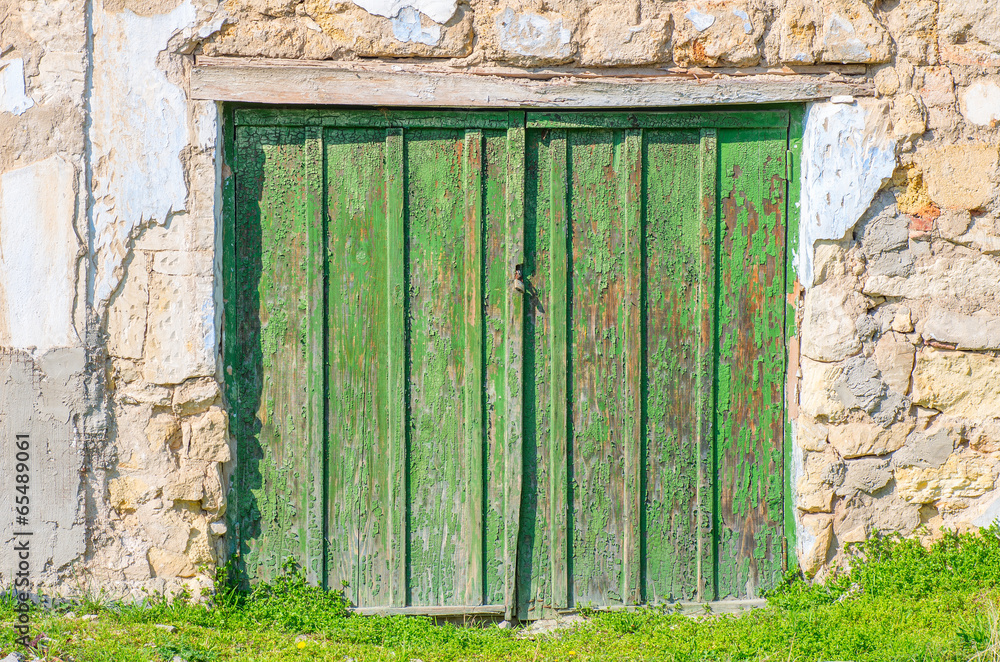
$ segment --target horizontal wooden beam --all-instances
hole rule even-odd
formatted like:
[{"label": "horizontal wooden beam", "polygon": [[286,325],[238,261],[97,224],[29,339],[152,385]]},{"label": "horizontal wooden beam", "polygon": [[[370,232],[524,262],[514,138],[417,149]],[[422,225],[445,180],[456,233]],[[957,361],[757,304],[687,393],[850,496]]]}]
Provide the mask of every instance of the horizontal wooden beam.
[{"label": "horizontal wooden beam", "polygon": [[380,607],[352,608],[351,611],[356,614],[366,616],[388,616],[395,615],[416,616],[453,617],[479,615],[497,615],[502,616],[505,612],[505,607],[501,605],[495,606],[491,605],[481,606],[467,606],[437,607],[433,606],[425,607]]},{"label": "horizontal wooden beam", "polygon": [[847,76],[837,70],[802,74],[792,69],[757,71],[736,70],[726,73],[702,70],[660,70],[596,73],[591,70],[579,72],[509,72],[504,69],[448,70],[442,66],[345,63],[198,57],[192,71],[192,95],[195,99],[251,103],[396,107],[509,108],[601,108],[705,106],[809,101],[837,96],[872,96],[874,86],[864,78]]}]

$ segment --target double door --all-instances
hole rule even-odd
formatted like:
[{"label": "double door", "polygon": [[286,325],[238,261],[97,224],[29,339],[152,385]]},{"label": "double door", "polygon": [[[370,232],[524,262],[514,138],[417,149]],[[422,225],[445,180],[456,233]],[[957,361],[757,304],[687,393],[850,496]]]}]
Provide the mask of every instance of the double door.
[{"label": "double door", "polygon": [[227,378],[237,456],[229,514],[238,564],[248,580],[271,578],[292,557],[318,582],[344,591],[356,607],[500,612],[533,619],[553,609],[751,597],[777,582],[783,569],[785,162],[789,119],[784,111],[737,113],[410,112],[238,109],[231,114],[231,218],[226,276]]}]

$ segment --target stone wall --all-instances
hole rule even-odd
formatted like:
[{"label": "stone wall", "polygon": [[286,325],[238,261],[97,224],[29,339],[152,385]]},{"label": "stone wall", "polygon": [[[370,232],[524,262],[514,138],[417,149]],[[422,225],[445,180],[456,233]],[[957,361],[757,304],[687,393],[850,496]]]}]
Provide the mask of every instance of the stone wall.
[{"label": "stone wall", "polygon": [[[931,536],[941,529],[985,525],[1000,515],[1000,299],[1000,204],[997,199],[1000,104],[1000,4],[965,0],[724,0],[715,2],[515,0],[0,0],[0,313],[0,400],[13,414],[0,418],[4,440],[26,425],[37,438],[35,481],[49,490],[36,515],[48,545],[33,569],[43,582],[70,590],[99,585],[118,593],[205,586],[225,549],[225,500],[232,457],[218,364],[221,311],[218,226],[224,166],[216,104],[190,98],[193,55],[432,62],[449,70],[547,68],[562,72],[685,70],[704,77],[743,68],[857,65],[878,91],[874,99],[814,103],[808,108],[801,168],[801,229],[791,248],[798,277],[798,333],[792,344],[788,409],[795,439],[794,482],[800,564],[812,574],[835,564],[846,544],[882,530]],[[0,545],[10,540],[11,528],[0,523]]]}]

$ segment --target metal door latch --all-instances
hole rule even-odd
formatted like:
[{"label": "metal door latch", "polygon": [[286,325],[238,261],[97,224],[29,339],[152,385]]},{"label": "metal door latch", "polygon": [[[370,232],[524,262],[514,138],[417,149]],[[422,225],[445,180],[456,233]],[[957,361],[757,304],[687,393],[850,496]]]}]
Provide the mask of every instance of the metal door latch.
[{"label": "metal door latch", "polygon": [[513,286],[516,291],[523,293],[525,292],[526,288],[523,275],[523,264],[517,264],[515,267],[513,279]]}]

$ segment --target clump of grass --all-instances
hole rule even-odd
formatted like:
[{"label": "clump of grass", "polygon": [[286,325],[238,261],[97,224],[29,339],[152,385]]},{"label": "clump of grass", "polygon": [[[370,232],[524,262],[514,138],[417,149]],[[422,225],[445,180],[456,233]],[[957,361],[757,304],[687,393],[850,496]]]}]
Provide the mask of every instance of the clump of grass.
[{"label": "clump of grass", "polygon": [[850,557],[846,568],[835,572],[823,582],[809,583],[793,575],[767,595],[769,604],[783,609],[800,609],[841,601],[853,595],[862,595],[874,598],[886,597],[902,600],[915,600],[948,593],[965,593],[969,591],[987,591],[1000,588],[1000,525],[994,523],[991,527],[966,533],[945,532],[943,537],[926,548],[919,540],[898,535],[876,536],[848,548]]}]

